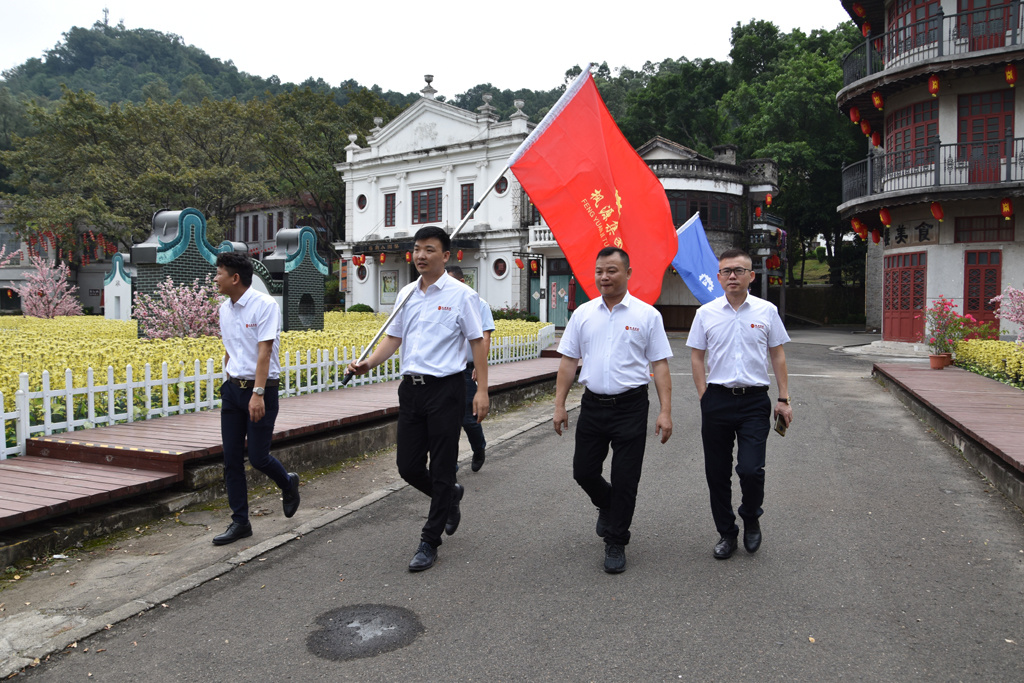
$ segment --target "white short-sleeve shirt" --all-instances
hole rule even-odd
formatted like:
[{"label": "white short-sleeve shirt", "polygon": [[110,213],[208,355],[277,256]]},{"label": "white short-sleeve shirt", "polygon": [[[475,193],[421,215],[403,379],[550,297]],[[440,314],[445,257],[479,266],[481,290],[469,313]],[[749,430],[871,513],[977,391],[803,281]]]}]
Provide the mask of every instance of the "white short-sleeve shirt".
[{"label": "white short-sleeve shirt", "polygon": [[386,332],[389,336],[401,338],[401,373],[406,374],[421,374],[443,377],[463,371],[466,365],[464,345],[470,340],[482,338],[479,297],[473,289],[445,273],[424,291],[420,287],[420,278],[406,286],[399,292],[399,302],[408,296],[409,300],[393,319]]},{"label": "white short-sleeve shirt", "polygon": [[775,305],[749,294],[738,310],[734,310],[724,295],[700,307],[696,313],[686,344],[693,348],[707,351],[706,358],[708,366],[707,383],[734,387],[769,386],[770,349],[791,341]]},{"label": "white short-sleeve shirt", "polygon": [[661,314],[652,306],[632,296],[627,292],[622,301],[609,310],[601,297],[588,301],[576,309],[563,332],[558,350],[562,355],[582,360],[579,382],[593,392],[606,395],[614,395],[648,384],[650,380],[649,364],[673,356],[664,327]]},{"label": "white short-sleeve shirt", "polygon": [[279,347],[280,308],[272,297],[250,286],[234,304],[229,298],[222,303],[219,310],[221,336],[229,359],[225,370],[229,376],[241,379],[255,379],[258,356],[258,341],[273,341],[268,379],[278,379],[280,372]]},{"label": "white short-sleeve shirt", "polygon": [[[488,303],[481,298],[480,300],[480,312],[482,328],[482,332],[492,332],[496,329],[492,313]],[[467,339],[466,346],[466,362],[469,363],[473,362],[472,348],[469,345]]]}]

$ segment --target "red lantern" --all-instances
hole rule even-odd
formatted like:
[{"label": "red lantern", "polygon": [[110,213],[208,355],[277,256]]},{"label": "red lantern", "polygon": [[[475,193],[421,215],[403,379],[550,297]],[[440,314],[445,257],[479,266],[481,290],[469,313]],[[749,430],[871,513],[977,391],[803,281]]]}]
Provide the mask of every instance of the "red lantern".
[{"label": "red lantern", "polygon": [[457,259],[460,263],[463,259],[463,255],[464,256],[463,250],[459,249],[457,253]]},{"label": "red lantern", "polygon": [[938,75],[932,74],[928,80],[928,92],[934,97],[936,97],[940,89],[940,83]]},{"label": "red lantern", "polygon": [[537,275],[539,272],[539,262],[536,260],[530,260],[530,270],[533,275]]},{"label": "red lantern", "polygon": [[410,251],[405,252],[405,259],[406,263],[410,263],[412,260],[412,255]]},{"label": "red lantern", "polygon": [[874,147],[879,147],[882,141],[881,139],[881,135],[879,131],[874,131],[871,136],[871,141]]},{"label": "red lantern", "polygon": [[865,21],[861,26],[862,36],[866,38],[868,37],[871,31],[871,26],[870,22]]},{"label": "red lantern", "polygon": [[859,108],[855,106],[851,106],[849,111],[849,115],[851,122],[855,124],[859,123],[860,119],[860,115]]},{"label": "red lantern", "polygon": [[883,207],[879,211],[879,218],[882,223],[885,227],[889,227],[891,224],[891,215],[888,209]]},{"label": "red lantern", "polygon": [[520,269],[524,269],[524,264],[521,258],[517,257],[515,261],[516,266]]},{"label": "red lantern", "polygon": [[768,193],[765,198],[765,202],[768,207],[771,207],[773,201],[773,197],[771,193]]},{"label": "red lantern", "polygon": [[759,219],[761,218],[762,212],[761,208],[762,207],[759,206],[755,207],[755,217]]},{"label": "red lantern", "polygon": [[1008,198],[1004,198],[1001,202],[1001,213],[1003,217],[1007,220],[1011,220],[1013,216],[1013,208],[1012,199]]},{"label": "red lantern", "polygon": [[859,3],[853,3],[851,8],[855,15],[860,18],[864,18],[866,15],[866,11],[863,6]]},{"label": "red lantern", "polygon": [[386,254],[382,252],[380,254],[378,259],[380,264],[382,265],[385,263],[386,259]]},{"label": "red lantern", "polygon": [[883,110],[884,100],[882,95],[879,91],[874,91],[871,95],[871,99],[874,106],[879,110]]},{"label": "red lantern", "polygon": [[874,244],[878,244],[881,238],[881,234],[879,230],[871,230],[871,237]]},{"label": "red lantern", "polygon": [[855,217],[851,219],[851,226],[853,231],[859,234],[864,228],[865,230],[863,223],[857,218]]},{"label": "red lantern", "polygon": [[871,133],[871,126],[867,119],[862,119],[860,123],[861,129],[865,136],[870,137]]},{"label": "red lantern", "polygon": [[939,202],[932,202],[930,206],[930,210],[932,215],[937,221],[941,222],[943,221],[944,213],[942,206]]},{"label": "red lantern", "polygon": [[1017,77],[1017,70],[1015,64],[1010,63],[1005,66],[1004,75],[1007,83],[1011,88],[1015,86],[1015,84]]}]

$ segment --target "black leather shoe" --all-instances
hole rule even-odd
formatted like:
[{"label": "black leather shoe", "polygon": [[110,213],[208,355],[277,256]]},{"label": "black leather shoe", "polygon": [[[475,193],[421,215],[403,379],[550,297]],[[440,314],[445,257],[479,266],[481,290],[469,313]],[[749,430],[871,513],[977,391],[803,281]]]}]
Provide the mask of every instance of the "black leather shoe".
[{"label": "black leather shoe", "polygon": [[417,572],[426,570],[432,567],[437,557],[437,549],[432,546],[427,542],[424,541],[420,543],[417,551],[408,568],[410,572]]},{"label": "black leather shoe", "polygon": [[619,544],[606,544],[604,571],[611,574],[616,574],[624,572],[626,565],[625,549],[623,545]]},{"label": "black leather shoe", "polygon": [[602,508],[598,508],[598,517],[596,525],[596,533],[599,537],[604,538],[606,534],[608,526],[606,510]]},{"label": "black leather shoe", "polygon": [[761,545],[762,535],[760,528],[756,527],[745,526],[744,530],[743,541],[744,547],[748,553],[755,553]]},{"label": "black leather shoe", "polygon": [[485,461],[485,453],[482,452],[478,454],[476,453],[473,454],[471,465],[471,470],[474,472],[478,472],[482,467]]},{"label": "black leather shoe", "polygon": [[214,537],[212,541],[214,545],[224,545],[232,543],[243,538],[251,537],[253,534],[251,526],[248,522],[243,524],[232,522],[224,533]]},{"label": "black leather shoe", "polygon": [[289,487],[283,490],[282,501],[283,499],[283,510],[286,518],[290,518],[294,515],[298,508],[300,503],[300,496],[299,487],[300,479],[297,473],[288,473]]},{"label": "black leather shoe", "polygon": [[460,502],[464,494],[464,487],[460,484],[456,483],[445,531],[448,535],[452,535],[456,532],[461,520]]},{"label": "black leather shoe", "polygon": [[731,557],[737,548],[737,537],[728,537],[722,536],[714,549],[714,557],[717,559],[727,559]]}]

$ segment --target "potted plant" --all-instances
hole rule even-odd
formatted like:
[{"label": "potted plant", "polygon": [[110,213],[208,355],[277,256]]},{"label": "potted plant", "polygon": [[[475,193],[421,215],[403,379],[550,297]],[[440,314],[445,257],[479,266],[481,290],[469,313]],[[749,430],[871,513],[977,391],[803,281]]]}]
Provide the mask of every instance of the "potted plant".
[{"label": "potted plant", "polygon": [[956,312],[956,305],[952,300],[940,295],[939,299],[925,311],[926,323],[925,338],[932,351],[930,361],[932,369],[941,369],[952,362],[952,353],[956,342],[963,336],[963,318]]}]

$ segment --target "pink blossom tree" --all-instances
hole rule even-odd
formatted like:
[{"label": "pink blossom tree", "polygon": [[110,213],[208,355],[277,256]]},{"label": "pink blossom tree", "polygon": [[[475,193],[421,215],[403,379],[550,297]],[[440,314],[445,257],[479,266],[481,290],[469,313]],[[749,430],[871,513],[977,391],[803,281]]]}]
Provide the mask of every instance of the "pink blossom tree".
[{"label": "pink blossom tree", "polygon": [[175,285],[170,277],[157,286],[156,297],[136,292],[133,313],[138,321],[143,335],[149,338],[164,339],[179,337],[219,336],[219,309],[221,298],[210,276],[202,283],[197,279],[190,285]]},{"label": "pink blossom tree", "polygon": [[997,303],[998,307],[995,312],[996,316],[1017,324],[1018,328],[1017,343],[1024,344],[1024,290],[1019,290],[1012,287],[1007,287],[1005,292],[1001,295],[994,297],[991,301]]},{"label": "pink blossom tree", "polygon": [[48,260],[38,256],[32,256],[30,260],[33,269],[27,273],[24,284],[14,288],[20,297],[24,314],[32,317],[47,318],[74,315],[82,315],[82,308],[77,296],[78,287],[69,283],[70,269],[65,262],[55,268]]}]

